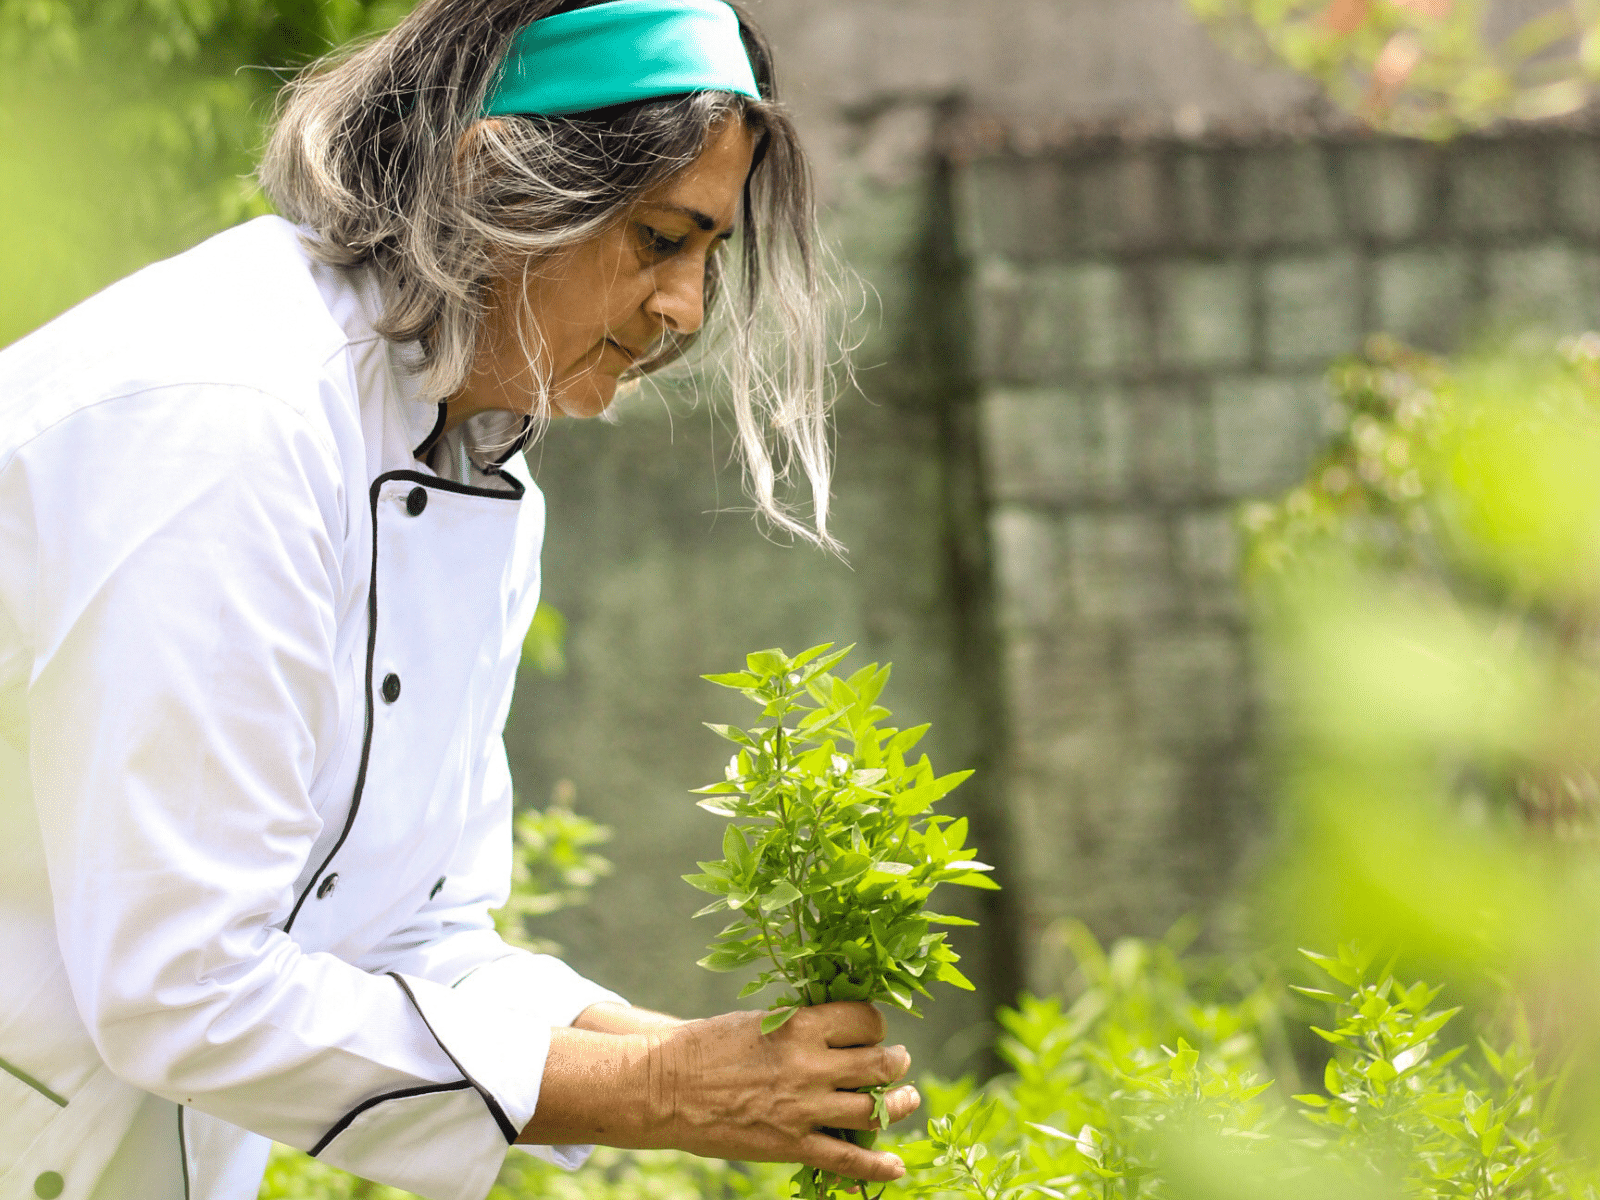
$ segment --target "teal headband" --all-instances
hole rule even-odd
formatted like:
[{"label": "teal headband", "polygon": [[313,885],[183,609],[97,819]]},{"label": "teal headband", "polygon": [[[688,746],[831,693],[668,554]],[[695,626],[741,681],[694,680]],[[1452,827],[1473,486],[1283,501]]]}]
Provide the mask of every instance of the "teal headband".
[{"label": "teal headband", "polygon": [[515,34],[483,106],[484,117],[518,114],[557,115],[583,112],[636,101],[708,90],[726,91],[761,98],[733,9],[721,0],[611,0],[607,3],[553,15],[531,23]]}]

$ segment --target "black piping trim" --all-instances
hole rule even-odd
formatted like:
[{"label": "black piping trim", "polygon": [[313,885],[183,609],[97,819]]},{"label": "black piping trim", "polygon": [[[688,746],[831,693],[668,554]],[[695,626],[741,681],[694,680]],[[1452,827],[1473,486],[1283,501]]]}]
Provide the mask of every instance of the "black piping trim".
[{"label": "black piping trim", "polygon": [[469,1089],[474,1085],[464,1080],[453,1083],[413,1087],[379,1095],[366,1100],[345,1114],[308,1153],[312,1157],[318,1156],[363,1113],[384,1102],[431,1094],[438,1094]]},{"label": "black piping trim", "polygon": [[530,415],[524,417],[523,424],[517,436],[507,448],[496,458],[492,460],[492,465],[497,468],[501,467],[525,447],[532,433],[534,426],[534,418]]},{"label": "black piping trim", "polygon": [[508,1144],[514,1144],[520,1132],[511,1122],[497,1099],[466,1070],[433,1029],[416,998],[402,976],[393,972],[388,973],[405,993],[435,1041],[468,1083],[477,1091],[497,1123]]},{"label": "black piping trim", "polygon": [[177,1109],[178,1145],[183,1184],[183,1194],[184,1200],[191,1200],[191,1186],[187,1153],[185,1125],[184,1119],[186,1110],[184,1106],[179,1105]]},{"label": "black piping trim", "polygon": [[423,459],[434,447],[442,436],[447,417],[447,402],[441,401],[438,405],[437,419],[431,430],[417,447],[413,451],[413,458]]},{"label": "black piping trim", "polygon": [[525,487],[520,480],[497,470],[492,473],[508,485],[508,489],[486,488],[461,483],[435,475],[412,470],[397,470],[380,475],[372,484],[372,502],[375,522],[377,493],[382,483],[394,481],[407,481],[453,493],[502,500],[520,500],[525,493]]},{"label": "black piping trim", "polygon": [[3,1059],[0,1059],[0,1069],[56,1105],[61,1108],[66,1108],[69,1104],[68,1100],[55,1092],[39,1080],[21,1069]]},{"label": "black piping trim", "polygon": [[361,803],[369,765],[374,723],[373,675],[378,619],[377,577],[378,513],[377,503],[382,486],[391,481],[407,481],[449,492],[503,500],[520,500],[526,491],[524,485],[514,477],[496,471],[497,475],[512,487],[510,491],[472,487],[415,471],[401,470],[382,474],[372,481],[369,490],[372,533],[372,555],[368,609],[369,624],[365,678],[365,707],[363,744],[349,812],[340,835],[297,899],[283,927],[285,934],[290,931],[302,908],[350,834]]}]

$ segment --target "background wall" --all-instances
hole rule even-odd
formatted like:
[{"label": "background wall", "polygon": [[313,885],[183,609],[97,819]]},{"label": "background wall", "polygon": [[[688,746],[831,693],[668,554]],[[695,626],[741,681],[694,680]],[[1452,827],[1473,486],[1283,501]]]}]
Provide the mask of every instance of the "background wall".
[{"label": "background wall", "polygon": [[1589,135],[1551,133],[1436,147],[1371,139],[1217,143],[1102,141],[1047,155],[982,158],[960,172],[959,236],[972,282],[987,509],[992,533],[1004,688],[1009,712],[1007,813],[1013,824],[1024,946],[1033,946],[1051,918],[1077,915],[1101,931],[1158,931],[1185,912],[1211,910],[1260,834],[1250,749],[1254,707],[1247,621],[1238,585],[1234,514],[1242,499],[1278,492],[1302,478],[1322,428],[1325,366],[1376,330],[1442,349],[1476,330],[1541,324],[1556,330],[1591,329],[1600,317],[1600,159]]}]

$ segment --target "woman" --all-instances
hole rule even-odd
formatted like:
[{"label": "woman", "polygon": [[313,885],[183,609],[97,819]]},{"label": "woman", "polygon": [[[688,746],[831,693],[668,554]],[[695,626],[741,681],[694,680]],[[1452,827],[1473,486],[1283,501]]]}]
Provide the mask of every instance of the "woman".
[{"label": "woman", "polygon": [[[822,1005],[763,1038],[755,1013],[686,1022],[636,1009],[556,961],[507,948],[487,916],[507,895],[511,794],[501,735],[521,640],[536,604],[543,506],[517,451],[545,418],[602,414],[621,381],[674,360],[698,337],[708,305],[731,337],[726,357],[751,494],[770,521],[827,543],[827,465],[806,172],[758,34],[720,0],[427,0],[390,34],[294,84],[269,145],[262,180],[281,211],[125,280],[0,354],[0,958],[0,1196],[111,1200],[249,1200],[273,1138],[367,1177],[443,1200],[482,1198],[513,1141],[573,1167],[594,1142],[809,1164],[870,1181],[897,1177],[901,1164],[818,1131],[870,1127],[871,1099],[846,1089],[897,1081],[909,1064],[868,1005]],[[774,454],[807,474],[816,500],[807,526],[777,503]],[[781,361],[763,367],[755,355],[761,310],[781,317]],[[717,249],[739,239],[739,278],[725,288]],[[918,1103],[906,1086],[888,1097],[897,1120]]]}]

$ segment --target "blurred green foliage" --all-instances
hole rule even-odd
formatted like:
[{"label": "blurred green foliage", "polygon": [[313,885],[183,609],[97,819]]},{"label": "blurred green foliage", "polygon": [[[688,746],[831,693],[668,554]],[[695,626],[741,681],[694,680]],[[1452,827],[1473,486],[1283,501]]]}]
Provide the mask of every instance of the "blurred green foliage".
[{"label": "blurred green foliage", "polygon": [[560,954],[560,945],[535,933],[537,920],[559,911],[587,903],[592,885],[612,871],[612,863],[594,848],[610,840],[613,830],[574,811],[575,788],[570,780],[560,780],[545,809],[526,808],[514,818],[511,893],[506,905],[494,913],[496,927],[504,940],[536,953]]},{"label": "blurred green foliage", "polygon": [[1596,722],[1600,717],[1597,627],[1600,565],[1600,339],[1590,335],[1553,346],[1512,346],[1445,364],[1382,340],[1334,370],[1333,436],[1307,482],[1279,502],[1248,509],[1249,559],[1277,704],[1272,705],[1287,844],[1268,905],[1301,941],[1362,940],[1400,945],[1427,969],[1534,971],[1585,944],[1596,909]]},{"label": "blurred green foliage", "polygon": [[277,88],[294,71],[337,45],[388,26],[411,7],[411,0],[0,0],[0,176],[8,182],[0,196],[0,345],[13,340],[99,288],[154,259],[179,251],[217,229],[268,210],[250,178]]},{"label": "blurred green foliage", "polygon": [[[487,1200],[759,1200],[784,1195],[790,1169],[780,1165],[730,1163],[669,1151],[629,1152],[600,1148],[581,1171],[572,1174],[522,1152],[512,1152]],[[275,1146],[258,1200],[419,1200],[410,1193],[361,1180],[281,1146]]]},{"label": "blurred green foliage", "polygon": [[1551,1079],[1536,1065],[1527,1022],[1487,1020],[1456,1042],[1449,1035],[1459,1009],[1437,1007],[1438,987],[1402,983],[1368,954],[1347,946],[1334,956],[1307,955],[1320,968],[1321,985],[1296,989],[1314,1005],[1308,1014],[1328,1050],[1319,1088],[1293,1097],[1270,1079],[1281,1016],[1291,1006],[1280,984],[1231,969],[1224,982],[1171,944],[1125,940],[1106,953],[1082,929],[1070,931],[1079,959],[1079,981],[1073,1001],[1027,999],[1000,1017],[1007,1032],[999,1048],[1013,1071],[977,1090],[971,1080],[929,1089],[934,1113],[927,1142],[901,1149],[918,1167],[907,1190],[925,1199],[1016,1200],[1034,1195],[1077,1200],[1214,1200],[1295,1196],[1482,1200],[1593,1196],[1594,1172],[1564,1149],[1553,1120]]},{"label": "blurred green foliage", "polygon": [[1250,57],[1274,59],[1318,81],[1337,104],[1381,128],[1410,136],[1443,137],[1508,119],[1538,119],[1572,114],[1589,102],[1600,73],[1600,4],[1593,0],[1536,0],[1531,4],[1508,4],[1494,0],[1188,0],[1189,7],[1228,45]]},{"label": "blurred green foliage", "polygon": [[540,602],[523,644],[521,665],[550,677],[560,676],[566,669],[565,648],[567,625],[564,615],[552,605]]}]

